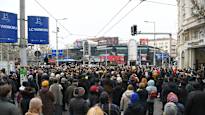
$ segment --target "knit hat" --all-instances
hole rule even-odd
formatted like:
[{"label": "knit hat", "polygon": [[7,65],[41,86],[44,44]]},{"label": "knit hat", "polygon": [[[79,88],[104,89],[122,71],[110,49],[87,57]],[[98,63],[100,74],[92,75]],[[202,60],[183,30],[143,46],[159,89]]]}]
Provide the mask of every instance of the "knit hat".
[{"label": "knit hat", "polygon": [[177,115],[177,107],[173,102],[169,102],[165,104],[164,111],[164,115]]},{"label": "knit hat", "polygon": [[82,87],[78,87],[74,89],[73,96],[76,97],[82,97],[85,93],[85,89]]},{"label": "knit hat", "polygon": [[172,92],[170,92],[167,96],[167,102],[178,102],[178,98],[176,94]]},{"label": "knit hat", "polygon": [[99,92],[99,88],[95,85],[94,85],[92,86],[91,86],[89,90],[90,90],[90,92],[98,93]]},{"label": "knit hat", "polygon": [[49,85],[49,81],[45,80],[43,82],[42,80],[41,86],[44,87],[48,87]]},{"label": "knit hat", "polygon": [[134,92],[135,93],[132,93],[130,100],[132,104],[136,103],[139,99],[139,95],[138,94]]}]

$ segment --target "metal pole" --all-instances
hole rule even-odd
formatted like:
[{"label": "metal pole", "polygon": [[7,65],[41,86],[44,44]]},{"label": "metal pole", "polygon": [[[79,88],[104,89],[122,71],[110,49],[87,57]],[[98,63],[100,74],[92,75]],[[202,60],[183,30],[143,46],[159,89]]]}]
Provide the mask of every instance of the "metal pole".
[{"label": "metal pole", "polygon": [[59,31],[57,23],[58,23],[58,20],[56,18],[56,65],[59,66],[58,57],[58,33]]},{"label": "metal pole", "polygon": [[26,49],[27,45],[25,37],[25,0],[20,0],[20,65],[22,66],[26,66],[27,64],[27,53]]},{"label": "metal pole", "polygon": [[155,55],[156,55],[155,42],[156,38],[155,40],[155,22],[153,22],[154,26],[154,50],[153,63],[155,67],[156,63],[156,60]]},{"label": "metal pole", "polygon": [[1,63],[3,60],[3,44],[1,42]]},{"label": "metal pole", "polygon": [[140,57],[139,55],[140,59],[140,67],[142,64],[142,58],[141,60],[142,56],[141,58],[141,52],[142,48],[141,50],[142,46],[140,49]]},{"label": "metal pole", "polygon": [[106,59],[105,63],[107,67],[107,46],[106,48],[106,58],[105,61]]},{"label": "metal pole", "polygon": [[164,59],[163,61],[164,56],[162,51],[162,65],[163,67]]},{"label": "metal pole", "polygon": [[171,52],[172,42],[172,37],[170,33],[170,46],[169,50],[170,48],[169,57],[169,67],[171,67],[171,54],[172,50]]}]

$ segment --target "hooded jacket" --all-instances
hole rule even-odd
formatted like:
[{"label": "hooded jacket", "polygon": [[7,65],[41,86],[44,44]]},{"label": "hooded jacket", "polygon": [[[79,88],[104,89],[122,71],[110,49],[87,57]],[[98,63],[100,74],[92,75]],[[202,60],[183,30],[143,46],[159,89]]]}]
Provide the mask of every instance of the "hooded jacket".
[{"label": "hooded jacket", "polygon": [[134,94],[134,91],[132,90],[127,90],[123,93],[120,103],[120,109],[121,111],[125,111],[128,107],[128,105],[130,102],[131,96],[133,92]]},{"label": "hooded jacket", "polygon": [[157,89],[155,85],[155,81],[153,80],[149,80],[148,83],[148,87],[147,85],[146,89],[148,92],[148,100],[147,101],[153,102],[155,100],[150,97],[151,92],[157,92]]},{"label": "hooded jacket", "polygon": [[146,113],[146,108],[144,108],[144,105],[143,107],[139,101],[139,95],[136,93],[132,93],[131,97],[130,101],[131,99],[131,101],[127,109],[125,110],[124,115],[137,115],[135,114],[140,115],[145,115]]}]

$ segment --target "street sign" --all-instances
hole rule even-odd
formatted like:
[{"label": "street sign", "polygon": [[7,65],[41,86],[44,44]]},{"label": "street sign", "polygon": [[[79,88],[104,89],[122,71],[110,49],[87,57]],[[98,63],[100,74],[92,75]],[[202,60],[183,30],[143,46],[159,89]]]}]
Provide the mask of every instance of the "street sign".
[{"label": "street sign", "polygon": [[28,43],[35,44],[49,44],[49,28],[48,17],[31,16],[30,16],[28,16]]},{"label": "street sign", "polygon": [[0,43],[16,43],[17,41],[17,28],[18,30],[17,23],[17,14],[6,12],[0,11]]},{"label": "street sign", "polygon": [[[58,50],[58,56],[63,56],[63,50]],[[52,50],[52,55],[53,57],[56,56],[56,50]]]}]

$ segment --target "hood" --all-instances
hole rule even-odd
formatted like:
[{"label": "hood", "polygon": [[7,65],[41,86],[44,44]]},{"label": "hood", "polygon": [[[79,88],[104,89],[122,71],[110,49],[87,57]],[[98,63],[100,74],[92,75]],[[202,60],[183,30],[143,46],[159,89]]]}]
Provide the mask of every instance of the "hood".
[{"label": "hood", "polygon": [[132,93],[130,100],[132,104],[134,104],[138,102],[139,100],[139,95],[138,94],[134,92],[135,93]]},{"label": "hood", "polygon": [[153,80],[149,80],[147,84],[149,85],[147,86],[154,86],[155,85],[155,81]]},{"label": "hood", "polygon": [[175,102],[173,103],[178,102],[178,98],[177,95],[172,92],[170,92],[167,96],[167,102]]},{"label": "hood", "polygon": [[128,97],[130,98],[133,92],[133,90],[126,90],[124,94]]}]

